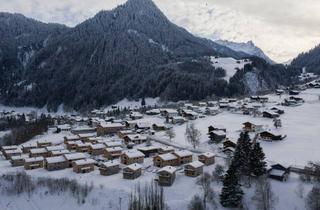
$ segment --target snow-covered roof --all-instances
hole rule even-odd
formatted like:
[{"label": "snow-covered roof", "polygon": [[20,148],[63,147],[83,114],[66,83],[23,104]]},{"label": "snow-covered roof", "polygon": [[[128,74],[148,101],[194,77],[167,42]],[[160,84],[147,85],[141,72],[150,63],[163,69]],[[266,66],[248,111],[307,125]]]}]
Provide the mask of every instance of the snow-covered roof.
[{"label": "snow-covered roof", "polygon": [[215,157],[215,154],[210,152],[207,152],[200,154],[208,158]]},{"label": "snow-covered roof", "polygon": [[100,126],[104,128],[120,128],[124,127],[124,125],[120,123],[106,123],[102,122],[104,123],[100,123]]},{"label": "snow-covered roof", "polygon": [[61,145],[56,145],[58,146],[50,146],[46,147],[46,150],[49,151],[63,150],[65,148]]},{"label": "snow-covered roof", "polygon": [[66,136],[64,137],[68,140],[78,140],[79,138],[79,136],[75,135],[71,135],[73,136]]},{"label": "snow-covered roof", "polygon": [[111,148],[106,148],[106,151],[109,152],[121,152],[123,149],[120,147],[109,147]]},{"label": "snow-covered roof", "polygon": [[43,161],[44,159],[44,157],[34,157],[30,158],[26,158],[25,161],[27,163],[32,162]]},{"label": "snow-covered roof", "polygon": [[45,153],[48,151],[44,148],[33,148],[35,149],[30,149],[30,153],[33,154],[41,153]]},{"label": "snow-covered roof", "polygon": [[161,147],[155,146],[147,146],[143,147],[139,147],[138,150],[141,151],[156,150],[157,150]]},{"label": "snow-covered roof", "polygon": [[92,164],[96,163],[96,161],[92,159],[80,159],[82,160],[78,160],[74,162],[75,164],[79,166],[82,165]]},{"label": "snow-covered roof", "polygon": [[64,157],[68,160],[70,160],[83,159],[87,157],[82,153],[71,153],[69,154],[64,154]]},{"label": "snow-covered roof", "polygon": [[59,150],[51,151],[52,155],[61,155],[59,154],[63,155],[61,154],[66,154],[70,153],[70,151],[66,149],[62,149],[64,150]]},{"label": "snow-covered roof", "polygon": [[18,149],[18,146],[14,145],[10,146],[2,146],[1,148],[4,150],[13,150]]},{"label": "snow-covered roof", "polygon": [[131,140],[147,140],[147,136],[146,135],[136,134],[130,134],[125,136]]},{"label": "snow-covered roof", "polygon": [[94,133],[85,133],[81,134],[79,134],[77,135],[81,138],[87,138],[94,137],[97,135]]},{"label": "snow-covered roof", "polygon": [[54,157],[49,157],[45,158],[46,162],[50,164],[51,162],[51,164],[54,163],[59,163],[67,161],[66,160],[64,156],[58,156]]},{"label": "snow-covered roof", "polygon": [[179,150],[181,151],[176,151],[173,153],[180,157],[192,156],[193,155],[190,151],[186,150]]},{"label": "snow-covered roof", "polygon": [[29,157],[28,154],[23,154],[19,155],[11,156],[11,160],[16,160],[25,159]]},{"label": "snow-covered roof", "polygon": [[125,151],[124,154],[128,156],[130,158],[144,157],[145,156],[142,152],[135,150],[127,150],[129,151]]},{"label": "snow-covered roof", "polygon": [[177,155],[176,157],[175,155],[171,153],[168,153],[160,155],[158,157],[165,161],[173,160],[177,159]]},{"label": "snow-covered roof", "polygon": [[104,162],[102,165],[108,168],[109,167],[118,166],[119,164],[119,162],[117,161],[106,161],[108,162]]},{"label": "snow-covered roof", "polygon": [[122,146],[122,142],[120,141],[112,141],[108,142],[104,142],[104,144],[108,147],[121,147]]},{"label": "snow-covered roof", "polygon": [[142,169],[142,166],[139,164],[136,163],[132,164],[126,167],[126,168],[130,169],[134,171],[141,169]]},{"label": "snow-covered roof", "polygon": [[90,146],[92,149],[102,149],[106,148],[106,145],[102,144],[94,144]]},{"label": "snow-covered roof", "polygon": [[177,170],[175,167],[171,166],[166,166],[158,170],[158,173],[163,172],[167,172],[171,174],[174,174]]},{"label": "snow-covered roof", "polygon": [[198,161],[193,161],[193,162],[186,164],[194,168],[198,168],[204,166],[204,164],[202,162]]},{"label": "snow-covered roof", "polygon": [[269,173],[270,175],[277,176],[283,176],[285,173],[285,171],[276,169],[272,169]]},{"label": "snow-covered roof", "polygon": [[159,148],[163,151],[174,151],[174,147],[170,146],[166,146]]},{"label": "snow-covered roof", "polygon": [[22,151],[19,147],[18,149],[10,150],[5,150],[5,153],[8,154],[22,153]]}]

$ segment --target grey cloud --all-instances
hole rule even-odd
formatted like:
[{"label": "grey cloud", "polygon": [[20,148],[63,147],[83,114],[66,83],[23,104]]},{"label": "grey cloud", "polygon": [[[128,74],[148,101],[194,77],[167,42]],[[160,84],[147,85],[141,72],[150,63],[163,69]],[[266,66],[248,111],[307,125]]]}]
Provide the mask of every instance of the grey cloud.
[{"label": "grey cloud", "polygon": [[[216,38],[229,39],[232,41],[245,41],[252,40],[265,51],[274,59],[280,61],[284,61],[295,56],[301,51],[305,51],[311,48],[319,42],[320,29],[318,27],[320,20],[320,1],[316,0],[174,0],[154,0],[159,7],[171,20],[198,35],[214,39]],[[100,9],[109,10],[120,4],[124,3],[127,0],[17,0],[0,0],[0,11],[15,12],[46,22],[55,22],[73,26],[96,14]]]}]

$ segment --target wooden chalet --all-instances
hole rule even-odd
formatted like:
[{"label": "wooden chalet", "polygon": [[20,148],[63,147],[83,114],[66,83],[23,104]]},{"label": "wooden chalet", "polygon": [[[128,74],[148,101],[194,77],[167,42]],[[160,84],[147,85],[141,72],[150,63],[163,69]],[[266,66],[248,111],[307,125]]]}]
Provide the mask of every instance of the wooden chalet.
[{"label": "wooden chalet", "polygon": [[168,118],[174,117],[179,115],[177,114],[179,114],[177,110],[173,109],[160,109],[160,114],[164,117],[170,117]]},{"label": "wooden chalet", "polygon": [[285,138],[287,137],[280,134],[275,134],[271,132],[267,131],[262,131],[264,132],[259,133],[259,137],[261,140],[270,141],[279,141],[284,139]]},{"label": "wooden chalet", "polygon": [[49,154],[46,148],[37,148],[33,149],[30,149],[29,156],[32,157],[48,157],[49,155]]},{"label": "wooden chalet", "polygon": [[48,154],[52,152],[53,151],[57,151],[66,149],[63,147],[65,146],[59,145],[55,145],[57,146],[53,146],[45,147],[46,151],[47,149]]},{"label": "wooden chalet", "polygon": [[96,162],[95,160],[91,159],[82,159],[80,160],[75,161],[72,163],[73,171],[76,173],[88,173],[94,171],[94,165]]},{"label": "wooden chalet", "polygon": [[125,136],[135,134],[135,131],[131,130],[120,130],[117,134],[119,138],[123,139]]},{"label": "wooden chalet", "polygon": [[130,151],[125,151],[121,156],[121,163],[126,165],[130,165],[136,163],[143,163],[144,161],[144,159],[145,155],[139,151],[135,150],[128,150]]},{"label": "wooden chalet", "polygon": [[212,165],[215,163],[215,154],[210,152],[207,152],[203,153],[199,155],[198,156],[198,160],[207,166]]},{"label": "wooden chalet", "polygon": [[49,157],[54,157],[66,154],[69,154],[71,152],[69,150],[65,149],[61,150],[57,150],[49,152]]},{"label": "wooden chalet", "polygon": [[144,147],[139,147],[137,150],[143,153],[145,156],[146,157],[155,156],[153,155],[158,154],[160,147],[154,146],[146,146]]},{"label": "wooden chalet", "polygon": [[96,128],[88,127],[78,127],[71,130],[71,132],[72,134],[77,135],[83,134],[94,133],[96,132]]},{"label": "wooden chalet", "polygon": [[215,130],[208,133],[208,134],[211,142],[221,142],[225,140],[226,138],[226,132],[222,130]]},{"label": "wooden chalet", "polygon": [[162,154],[154,157],[153,160],[154,167],[155,166],[161,168],[167,166],[175,166],[179,165],[179,160],[177,156],[171,153],[165,153],[167,154]]},{"label": "wooden chalet", "polygon": [[236,146],[237,144],[229,139],[225,139],[227,140],[223,141],[223,148],[227,148],[231,147],[232,148],[236,148]]},{"label": "wooden chalet", "polygon": [[263,111],[262,115],[263,115],[264,118],[269,118],[273,119],[274,118],[278,118],[279,116],[279,114],[272,111]]},{"label": "wooden chalet", "polygon": [[289,168],[283,166],[279,164],[274,164],[276,165],[272,165],[270,169],[268,169],[268,177],[272,179],[274,179],[280,181],[287,181],[290,171]]},{"label": "wooden chalet", "polygon": [[116,134],[117,133],[121,130],[125,128],[125,125],[124,125],[120,123],[101,123],[101,124],[97,126],[97,135],[99,136],[103,136],[112,134]]},{"label": "wooden chalet", "polygon": [[198,113],[195,112],[191,110],[190,110],[185,109],[181,110],[182,117],[183,117],[189,120],[194,120],[198,118]]},{"label": "wooden chalet", "polygon": [[135,126],[135,129],[138,130],[148,130],[152,127],[151,126],[149,123],[145,122],[137,122]]},{"label": "wooden chalet", "polygon": [[104,149],[104,151],[103,155],[106,159],[111,160],[116,159],[114,158],[119,158],[121,156],[122,152],[123,149],[120,147],[112,147]]},{"label": "wooden chalet", "polygon": [[13,145],[9,146],[1,146],[1,152],[3,152],[7,150],[15,150],[19,149],[19,146]]},{"label": "wooden chalet", "polygon": [[161,186],[172,186],[172,185],[174,182],[176,177],[176,173],[177,169],[175,167],[171,166],[167,166],[158,170],[157,175],[158,173],[158,184]]},{"label": "wooden chalet", "polygon": [[37,141],[37,147],[39,148],[43,148],[47,147],[52,146],[52,142],[51,142],[48,140],[39,140],[41,141]]},{"label": "wooden chalet", "polygon": [[143,115],[142,114],[138,112],[132,112],[134,111],[130,112],[129,117],[133,120],[142,119],[143,117]]},{"label": "wooden chalet", "polygon": [[100,174],[104,176],[108,176],[116,174],[120,172],[120,166],[119,162],[115,161],[110,161],[103,163],[99,168]]},{"label": "wooden chalet", "polygon": [[160,154],[173,153],[175,151],[174,147],[170,146],[163,146],[165,147],[160,147],[159,150],[158,154],[159,153]]},{"label": "wooden chalet", "polygon": [[23,166],[24,166],[25,160],[27,158],[29,158],[28,154],[21,154],[23,155],[11,156],[10,162],[12,167]]},{"label": "wooden chalet", "polygon": [[134,143],[134,144],[138,144],[145,143],[147,141],[147,137],[146,135],[138,134],[131,134],[124,137],[125,144]]},{"label": "wooden chalet", "polygon": [[29,153],[31,149],[33,149],[37,148],[37,144],[35,143],[28,143],[30,144],[26,144],[22,145],[22,149],[23,153]]},{"label": "wooden chalet", "polygon": [[189,151],[185,150],[179,150],[181,151],[176,151],[172,153],[178,158],[178,160],[177,164],[180,165],[192,162],[193,158],[193,154]]},{"label": "wooden chalet", "polygon": [[78,134],[79,137],[81,141],[86,142],[91,142],[90,139],[91,138],[95,138],[96,136],[96,134],[94,133],[85,133],[81,134]]},{"label": "wooden chalet", "polygon": [[76,144],[76,151],[79,152],[84,152],[85,153],[89,151],[90,147],[92,144],[88,143],[78,143],[80,144]]},{"label": "wooden chalet", "polygon": [[65,157],[61,155],[61,156],[52,157],[48,157],[44,159],[44,168],[49,171],[61,170],[67,168],[68,168],[68,162],[65,158]]},{"label": "wooden chalet", "polygon": [[89,147],[89,154],[97,156],[97,155],[101,155],[104,154],[104,153],[106,146],[105,144],[91,144]]},{"label": "wooden chalet", "polygon": [[77,149],[77,145],[83,143],[83,142],[79,140],[74,140],[76,141],[69,141],[66,143],[67,149],[71,151],[72,150],[76,150]]},{"label": "wooden chalet", "polygon": [[202,162],[198,161],[194,161],[194,162],[189,163],[185,165],[184,170],[186,176],[192,177],[196,177],[202,174],[203,172],[203,168],[204,164]]},{"label": "wooden chalet", "polygon": [[32,158],[27,158],[25,159],[24,168],[27,170],[31,170],[39,168],[43,168],[44,157],[30,157]]},{"label": "wooden chalet", "polygon": [[122,141],[107,141],[103,143],[105,144],[107,148],[118,147],[122,147],[123,145]]},{"label": "wooden chalet", "polygon": [[136,163],[129,165],[123,169],[123,178],[126,179],[130,179],[132,180],[137,178],[141,176],[142,172],[142,166],[140,164]]},{"label": "wooden chalet", "polygon": [[72,162],[75,161],[84,159],[87,157],[82,153],[71,153],[69,154],[65,154],[63,155],[68,162],[68,167],[72,167]]},{"label": "wooden chalet", "polygon": [[165,124],[163,123],[155,123],[153,124],[152,125],[152,129],[156,131],[163,131],[168,130],[169,127]]},{"label": "wooden chalet", "polygon": [[80,137],[78,135],[74,135],[72,136],[65,136],[64,139],[64,143],[67,144],[69,143],[67,142],[74,142],[80,140]]},{"label": "wooden chalet", "polygon": [[18,149],[3,150],[2,153],[6,160],[12,159],[10,158],[13,156],[18,156],[22,154],[22,150],[18,148]]},{"label": "wooden chalet", "polygon": [[247,122],[243,123],[243,131],[248,132],[257,132],[261,130],[262,129],[262,125],[256,125],[250,122]]},{"label": "wooden chalet", "polygon": [[186,122],[187,121],[184,117],[180,116],[174,116],[170,118],[170,122],[173,124],[182,124]]}]

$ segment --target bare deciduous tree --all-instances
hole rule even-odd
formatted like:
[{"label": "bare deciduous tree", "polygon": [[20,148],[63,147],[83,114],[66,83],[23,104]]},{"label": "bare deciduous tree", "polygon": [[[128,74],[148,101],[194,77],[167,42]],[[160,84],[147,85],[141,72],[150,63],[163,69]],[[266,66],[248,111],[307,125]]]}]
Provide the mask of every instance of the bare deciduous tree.
[{"label": "bare deciduous tree", "polygon": [[185,135],[187,139],[188,142],[191,143],[194,149],[198,146],[199,146],[200,142],[201,133],[200,132],[195,126],[193,122],[191,122],[186,125],[186,130]]},{"label": "bare deciduous tree", "polygon": [[316,184],[308,194],[306,200],[306,205],[308,209],[313,210],[319,210],[320,208],[320,187],[318,183],[317,186]]},{"label": "bare deciduous tree", "polygon": [[214,192],[212,188],[211,189],[212,178],[210,174],[208,173],[203,173],[203,175],[202,176],[198,178],[197,183],[201,187],[203,194],[203,203],[204,209],[206,209],[208,200],[209,201],[213,201],[214,197]]},{"label": "bare deciduous tree", "polygon": [[171,128],[167,130],[166,131],[166,135],[170,140],[171,142],[172,140],[175,136],[175,133],[173,129]]},{"label": "bare deciduous tree", "polygon": [[198,195],[195,195],[191,201],[190,202],[188,206],[188,209],[191,210],[206,210],[201,199]]},{"label": "bare deciduous tree", "polygon": [[262,210],[270,210],[274,209],[274,205],[276,201],[275,197],[273,195],[272,189],[270,183],[267,178],[266,176],[263,176],[259,178],[256,183],[256,189],[254,197],[253,195],[253,200],[257,201],[257,209]]}]

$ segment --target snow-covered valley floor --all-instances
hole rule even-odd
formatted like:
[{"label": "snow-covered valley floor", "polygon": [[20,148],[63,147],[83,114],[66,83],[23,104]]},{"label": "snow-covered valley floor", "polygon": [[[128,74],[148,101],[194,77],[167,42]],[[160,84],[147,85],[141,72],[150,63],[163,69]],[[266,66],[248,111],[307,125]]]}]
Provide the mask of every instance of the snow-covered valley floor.
[{"label": "snow-covered valley floor", "polygon": [[[286,112],[281,117],[283,127],[275,130],[271,119],[261,118],[238,114],[225,111],[215,116],[209,116],[195,120],[195,125],[201,132],[201,142],[200,149],[206,151],[213,151],[218,153],[218,145],[208,145],[208,126],[212,125],[221,126],[227,128],[227,137],[236,141],[244,122],[249,121],[288,136],[283,141],[275,142],[261,142],[268,161],[270,163],[280,163],[286,165],[305,165],[310,161],[320,161],[320,102],[319,97],[320,93],[320,89],[310,89],[303,92],[300,96],[306,101],[303,105],[296,107],[288,107],[278,106]],[[93,184],[94,188],[87,198],[85,204],[78,204],[76,200],[67,194],[53,195],[46,195],[45,190],[41,189],[39,190],[29,198],[27,195],[17,196],[11,196],[1,195],[0,200],[0,210],[35,210],[39,209],[44,210],[73,210],[77,209],[82,210],[114,210],[123,209],[127,209],[128,200],[131,192],[138,183],[142,184],[153,181],[156,176],[157,169],[152,166],[144,170],[142,176],[135,180],[126,180],[122,178],[122,173],[106,177],[99,174],[99,170],[96,167],[95,171],[87,174],[76,174],[70,169],[50,172],[44,169],[37,169],[26,172],[33,177],[48,177],[59,178],[64,177],[77,180],[81,183]],[[302,196],[299,195],[298,188],[301,192],[301,182],[298,175],[292,174],[287,182],[271,181],[273,192],[277,200],[275,207],[276,210],[298,210],[305,209],[304,198],[311,188],[311,185],[303,183],[302,192]],[[183,174],[183,170],[179,170],[173,186],[164,189],[166,201],[167,205],[173,210],[186,210],[189,202],[194,195],[201,193],[200,187],[196,184],[196,179],[187,177]],[[186,124],[174,126],[175,136],[171,143],[191,149],[191,145],[186,141],[184,136]],[[3,160],[0,156],[0,174],[18,171],[25,171],[22,167],[13,168],[8,161]],[[45,135],[38,136],[30,141],[36,141],[40,139],[48,139],[57,143],[61,143],[65,133],[57,134],[49,133]],[[251,199],[253,193],[252,189],[248,189],[244,188],[245,193],[245,200],[249,209],[256,210],[255,204]],[[265,106],[270,107],[277,105],[284,98],[274,95],[269,95],[270,102]],[[152,123],[157,122],[164,122],[164,119],[156,116],[146,116],[139,121]],[[221,185],[214,183],[213,187],[216,195],[217,209],[223,209],[218,202]],[[146,158],[143,164],[145,168],[152,165],[152,158]],[[222,158],[216,158],[216,164],[225,165],[225,160]],[[205,167],[204,170],[211,173],[216,165]],[[167,139],[162,132],[156,134],[157,138]]]}]

